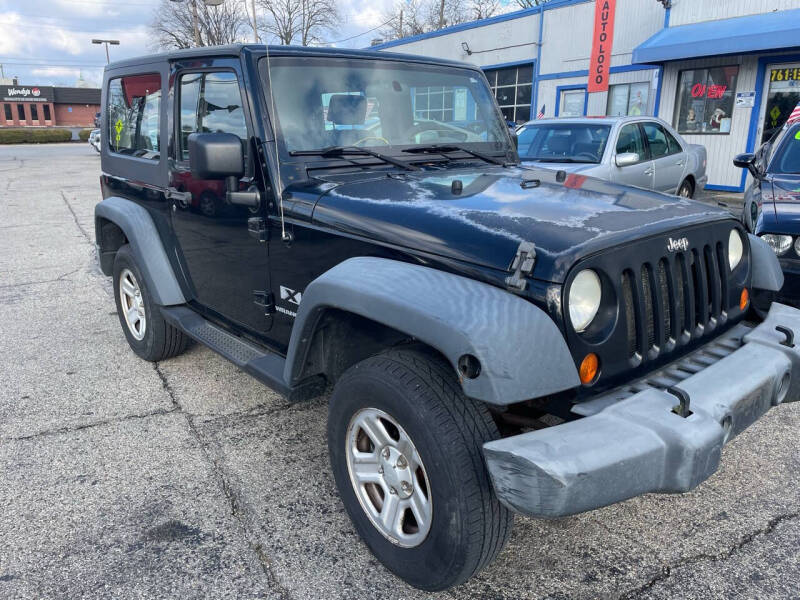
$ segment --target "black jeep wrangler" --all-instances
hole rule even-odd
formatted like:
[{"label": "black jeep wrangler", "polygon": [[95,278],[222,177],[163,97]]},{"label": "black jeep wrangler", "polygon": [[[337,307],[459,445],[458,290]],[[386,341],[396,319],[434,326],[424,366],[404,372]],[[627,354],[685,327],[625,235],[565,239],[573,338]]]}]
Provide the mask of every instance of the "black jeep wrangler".
[{"label": "black jeep wrangler", "polygon": [[134,353],[153,362],[180,354],[192,337],[297,402],[331,390],[327,425],[331,467],[344,505],[363,540],[383,564],[414,586],[433,591],[463,582],[494,559],[509,536],[513,513],[549,518],[579,513],[650,492],[682,492],[692,489],[718,470],[722,446],[771,408],[800,396],[800,351],[793,340],[800,329],[800,312],[775,303],[759,324],[750,320],[750,294],[782,287],[782,273],[773,252],[726,213],[695,202],[565,173],[520,167],[513,141],[481,70],[468,65],[402,55],[253,45],[181,51],[114,63],[104,71],[101,201],[95,211],[99,262],[112,277],[121,326]]}]

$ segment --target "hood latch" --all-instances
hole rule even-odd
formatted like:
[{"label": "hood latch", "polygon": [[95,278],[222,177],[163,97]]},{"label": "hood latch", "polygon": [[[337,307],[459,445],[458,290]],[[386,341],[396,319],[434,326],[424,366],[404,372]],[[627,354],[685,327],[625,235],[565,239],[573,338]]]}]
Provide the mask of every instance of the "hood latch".
[{"label": "hood latch", "polygon": [[518,248],[514,259],[511,265],[511,269],[515,272],[504,280],[508,286],[517,290],[521,291],[525,289],[527,284],[525,277],[531,275],[534,268],[536,255],[534,242],[521,242]]}]

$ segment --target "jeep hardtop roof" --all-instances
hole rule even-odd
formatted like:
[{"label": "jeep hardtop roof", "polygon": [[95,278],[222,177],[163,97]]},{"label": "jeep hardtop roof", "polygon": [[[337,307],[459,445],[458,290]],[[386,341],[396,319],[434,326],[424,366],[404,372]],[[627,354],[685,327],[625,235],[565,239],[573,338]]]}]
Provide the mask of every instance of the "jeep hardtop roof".
[{"label": "jeep hardtop roof", "polygon": [[476,66],[468,63],[407,54],[382,52],[370,50],[318,47],[288,46],[268,46],[261,44],[231,44],[233,45],[213,46],[175,50],[115,61],[106,66],[106,70],[150,64],[179,59],[189,59],[194,57],[223,56],[240,56],[243,52],[265,53],[268,47],[271,56],[293,56],[343,58],[378,60],[399,60],[411,62],[449,66],[479,70]]}]

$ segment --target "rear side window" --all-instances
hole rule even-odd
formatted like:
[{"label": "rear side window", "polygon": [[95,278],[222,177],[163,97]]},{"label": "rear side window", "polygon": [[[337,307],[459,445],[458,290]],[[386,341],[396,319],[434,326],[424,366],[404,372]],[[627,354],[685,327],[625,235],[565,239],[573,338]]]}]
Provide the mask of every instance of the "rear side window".
[{"label": "rear side window", "polygon": [[108,92],[108,135],[106,136],[110,150],[115,153],[153,160],[158,160],[160,153],[160,123],[161,77],[156,73],[127,76],[110,80]]},{"label": "rear side window", "polygon": [[[180,160],[188,162],[188,136],[193,132],[210,133],[233,133],[245,141],[247,140],[247,129],[237,77],[233,72],[218,72],[193,73],[183,74],[180,78],[179,93],[180,111],[179,118]],[[248,148],[243,143],[245,154]]]}]

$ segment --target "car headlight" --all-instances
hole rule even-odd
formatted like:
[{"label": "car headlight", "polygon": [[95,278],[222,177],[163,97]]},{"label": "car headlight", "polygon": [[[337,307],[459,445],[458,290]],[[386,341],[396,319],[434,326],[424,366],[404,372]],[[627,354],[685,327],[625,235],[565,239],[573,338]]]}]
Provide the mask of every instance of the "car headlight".
[{"label": "car headlight", "polygon": [[794,247],[795,253],[800,256],[800,237],[799,237],[795,240]]},{"label": "car headlight", "polygon": [[569,291],[568,306],[570,319],[575,331],[582,332],[587,328],[597,314],[601,302],[602,288],[599,276],[594,270],[587,269],[580,272],[573,280]]},{"label": "car headlight", "polygon": [[789,250],[792,244],[792,237],[788,235],[778,234],[765,234],[760,237],[773,249],[777,256],[782,256]]},{"label": "car headlight", "polygon": [[741,235],[737,229],[732,229],[729,236],[728,255],[730,269],[732,272],[741,261],[743,254],[743,243]]}]

